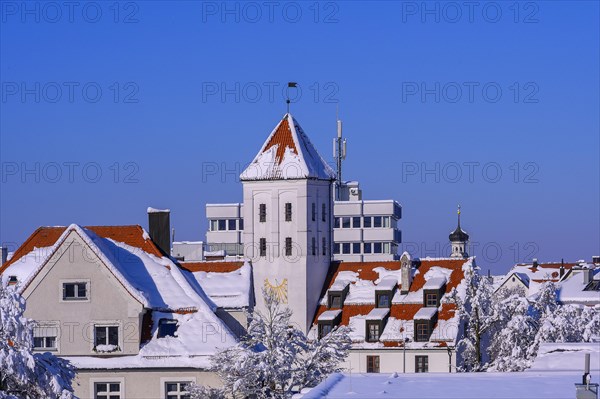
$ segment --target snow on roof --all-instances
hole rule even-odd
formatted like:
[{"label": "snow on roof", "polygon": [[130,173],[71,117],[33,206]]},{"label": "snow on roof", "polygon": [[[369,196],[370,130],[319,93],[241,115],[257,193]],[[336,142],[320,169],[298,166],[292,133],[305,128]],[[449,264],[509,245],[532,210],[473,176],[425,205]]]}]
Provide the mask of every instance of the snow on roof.
[{"label": "snow on roof", "polygon": [[426,281],[426,282],[423,287],[423,289],[439,289],[443,287],[446,283],[446,278],[444,277],[435,277]]},{"label": "snow on roof", "polygon": [[251,280],[251,267],[246,261],[238,270],[226,272],[211,271],[211,272],[202,271],[194,272],[192,274],[203,290],[217,306],[225,308],[237,308],[248,307],[250,304]]},{"label": "snow on roof", "polygon": [[54,246],[40,248],[34,247],[32,251],[26,254],[11,264],[5,270],[0,276],[0,281],[5,284],[6,284],[10,277],[15,276],[18,282],[20,283],[28,279],[28,278],[47,258],[54,250]]},{"label": "snow on roof", "polygon": [[368,320],[383,320],[389,313],[389,308],[373,308],[368,314],[366,318]]},{"label": "snow on roof", "polygon": [[[562,303],[580,304],[591,305],[600,304],[600,290],[596,290],[584,283],[584,273],[588,272],[586,271],[573,270],[570,276],[566,279],[559,283],[559,287],[557,291],[557,300]],[[593,280],[600,278],[600,268],[597,268],[590,273],[593,273]]]},{"label": "snow on roof", "polygon": [[325,180],[331,180],[335,179],[336,174],[319,154],[301,127],[291,114],[287,113],[273,130],[252,162],[242,173],[240,177],[241,180],[260,180],[283,179],[313,178]]},{"label": "snow on roof", "polygon": [[298,399],[316,399],[321,398],[336,399],[349,398],[360,399],[391,398],[397,399],[416,398],[444,399],[449,398],[474,399],[487,398],[492,392],[494,397],[508,399],[553,399],[574,397],[575,393],[574,383],[581,382],[581,373],[568,372],[564,373],[550,372],[541,372],[537,373],[455,373],[381,374],[377,373],[359,374],[334,373],[316,387],[304,390],[294,398]]},{"label": "snow on roof", "polygon": [[539,348],[538,353],[530,369],[525,370],[528,372],[545,371],[573,371],[582,372],[584,365],[585,353],[590,353],[590,370],[600,373],[600,344],[596,343],[542,343]]},{"label": "snow on roof", "polygon": [[147,213],[169,213],[170,211],[170,209],[159,209],[151,207],[148,207],[147,209]]},{"label": "snow on roof", "polygon": [[340,315],[342,311],[339,309],[335,310],[329,310],[322,313],[318,318],[319,321],[330,321],[334,320]]},{"label": "snow on roof", "polygon": [[415,320],[431,320],[437,313],[438,309],[434,307],[423,307],[415,314],[414,319]]},{"label": "snow on roof", "polygon": [[376,289],[379,290],[386,290],[390,291],[394,289],[398,284],[398,280],[395,278],[386,277],[377,284]]}]

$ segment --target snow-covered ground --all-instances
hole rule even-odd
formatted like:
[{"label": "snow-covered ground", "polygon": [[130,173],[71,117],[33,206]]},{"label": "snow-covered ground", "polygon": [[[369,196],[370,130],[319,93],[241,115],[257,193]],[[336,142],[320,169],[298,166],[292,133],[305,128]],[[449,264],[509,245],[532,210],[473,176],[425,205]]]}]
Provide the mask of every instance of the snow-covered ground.
[{"label": "snow-covered ground", "polygon": [[[334,374],[321,384],[305,393],[296,395],[295,398],[309,399],[324,398],[332,399],[342,398],[365,399],[388,398],[399,399],[406,398],[475,399],[488,398],[517,399],[542,399],[575,398],[575,383],[581,383],[581,372],[521,372],[519,373],[475,373],[437,374],[433,373],[411,374]],[[591,380],[597,382],[600,378],[599,372],[595,372]]]}]

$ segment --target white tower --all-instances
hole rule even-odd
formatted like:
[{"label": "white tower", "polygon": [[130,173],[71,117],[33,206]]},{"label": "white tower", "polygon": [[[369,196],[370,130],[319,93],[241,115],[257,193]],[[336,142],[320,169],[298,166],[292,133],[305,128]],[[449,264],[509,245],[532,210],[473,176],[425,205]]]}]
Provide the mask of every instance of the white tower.
[{"label": "white tower", "polygon": [[246,257],[252,260],[256,306],[259,311],[264,310],[262,289],[272,290],[293,312],[292,322],[306,333],[311,326],[331,260],[332,221],[333,217],[332,189],[335,173],[318,153],[296,120],[288,112],[271,133],[254,159],[240,177],[243,184],[244,206],[244,252]]},{"label": "white tower", "polygon": [[451,245],[451,257],[464,258],[468,257],[466,250],[466,245],[469,239],[469,235],[461,229],[460,222],[461,207],[458,204],[458,212],[457,210],[458,218],[458,223],[457,227],[454,231],[450,233],[449,238]]}]

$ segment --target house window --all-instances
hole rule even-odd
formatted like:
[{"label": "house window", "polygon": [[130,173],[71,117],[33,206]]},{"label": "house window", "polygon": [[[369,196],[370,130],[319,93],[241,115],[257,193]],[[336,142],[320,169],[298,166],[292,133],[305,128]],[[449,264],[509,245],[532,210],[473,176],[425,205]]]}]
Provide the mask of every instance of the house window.
[{"label": "house window", "polygon": [[382,293],[377,295],[377,307],[380,308],[385,308],[390,307],[390,295],[386,293]]},{"label": "house window", "polygon": [[88,296],[87,283],[83,282],[75,282],[73,283],[63,283],[63,300],[87,300]]},{"label": "house window", "polygon": [[236,219],[229,219],[228,222],[228,230],[233,231],[237,230],[236,221]]},{"label": "house window", "polygon": [[370,254],[372,251],[372,244],[370,243],[364,243],[364,253],[366,254]]},{"label": "house window", "polygon": [[367,356],[367,373],[379,373],[380,371],[380,357],[378,356]]},{"label": "house window", "polygon": [[352,243],[352,250],[353,254],[360,254],[361,252],[361,244],[359,243]]},{"label": "house window", "polygon": [[122,399],[122,394],[121,383],[117,382],[98,382],[94,384],[94,393],[95,399]]},{"label": "house window", "polygon": [[321,213],[322,217],[322,221],[325,222],[326,220],[326,205],[324,202],[322,205],[322,211]]},{"label": "house window", "polygon": [[311,244],[312,255],[315,256],[316,256],[316,238],[314,237],[312,237]]},{"label": "house window", "polygon": [[336,254],[340,254],[340,243],[334,243],[333,253]]},{"label": "house window", "polygon": [[372,226],[372,218],[370,217],[364,217],[363,220],[363,227],[366,228],[371,228]]},{"label": "house window", "polygon": [[292,203],[285,203],[285,221],[287,222],[292,221]]},{"label": "house window", "polygon": [[420,322],[422,323],[416,323],[416,328],[415,335],[416,333],[415,341],[418,342],[427,342],[429,339],[429,327],[428,323],[424,322]]},{"label": "house window", "polygon": [[168,336],[175,337],[175,334],[177,330],[177,320],[171,319],[166,319],[164,318],[159,320],[158,332],[157,336],[158,338],[162,338]]},{"label": "house window", "polygon": [[165,399],[188,399],[191,397],[187,391],[188,387],[191,382],[165,382]]},{"label": "house window", "polygon": [[330,308],[341,308],[341,295],[337,294],[335,295],[330,295]]},{"label": "house window", "polygon": [[112,352],[118,350],[119,340],[118,330],[118,326],[95,326],[95,330],[94,349],[98,352]]},{"label": "house window", "polygon": [[352,227],[355,228],[360,228],[361,226],[361,217],[353,217],[352,220]]},{"label": "house window", "polygon": [[331,332],[333,326],[330,324],[319,324],[319,339],[323,338]]},{"label": "house window", "polygon": [[292,238],[290,237],[286,237],[285,240],[285,255],[288,256],[292,256]]},{"label": "house window", "polygon": [[368,326],[368,332],[367,341],[370,342],[375,342],[379,340],[380,334],[380,327],[379,323],[368,323],[367,328]]},{"label": "house window", "polygon": [[260,238],[259,243],[259,252],[261,257],[267,256],[266,255],[266,238]]},{"label": "house window", "polygon": [[34,349],[36,350],[40,350],[49,351],[56,350],[56,336],[34,336],[33,342],[34,344]]},{"label": "house window", "polygon": [[428,356],[415,356],[415,372],[418,373],[424,373],[428,372]]},{"label": "house window", "polygon": [[345,254],[350,254],[350,251],[351,247],[350,243],[342,243],[342,253]]},{"label": "house window", "polygon": [[316,203],[313,202],[312,205],[312,221],[316,221]]},{"label": "house window", "polygon": [[438,305],[437,299],[438,295],[435,293],[427,293],[426,296],[425,306],[428,307],[437,307]]},{"label": "house window", "polygon": [[259,222],[266,222],[266,204],[259,204]]},{"label": "house window", "polygon": [[326,239],[324,236],[322,239],[322,255],[325,256],[326,256],[327,252]]}]

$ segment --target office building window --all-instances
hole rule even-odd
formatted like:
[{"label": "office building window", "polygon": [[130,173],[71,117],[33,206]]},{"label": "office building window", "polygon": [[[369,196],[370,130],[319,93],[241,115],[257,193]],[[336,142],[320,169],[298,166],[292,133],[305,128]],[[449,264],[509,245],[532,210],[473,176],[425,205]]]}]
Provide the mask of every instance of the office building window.
[{"label": "office building window", "polygon": [[372,226],[372,218],[370,217],[364,217],[363,220],[363,227],[366,228],[371,228]]},{"label": "office building window", "polygon": [[342,243],[342,253],[345,254],[350,254],[351,247],[350,243]]},{"label": "office building window", "polygon": [[359,243],[352,243],[352,250],[353,254],[360,254],[361,252],[361,244]]},{"label": "office building window", "polygon": [[233,231],[237,230],[237,226],[236,219],[229,219],[228,222],[228,230]]},{"label": "office building window", "polygon": [[382,217],[380,216],[376,216],[374,217],[373,218],[373,227],[378,228],[382,227]]},{"label": "office building window", "polygon": [[333,249],[333,253],[336,254],[340,254],[340,243],[334,243]]},{"label": "office building window", "polygon": [[360,228],[361,226],[361,217],[352,217],[352,227],[355,228]]},{"label": "office building window", "polygon": [[378,254],[382,253],[382,243],[378,242],[375,242],[373,246],[373,252]]},{"label": "office building window", "polygon": [[349,217],[343,217],[342,220],[342,228],[346,228],[344,229],[350,228],[351,224],[351,218]]},{"label": "office building window", "polygon": [[366,254],[370,254],[372,251],[372,244],[370,243],[364,243],[363,248],[364,246],[364,253]]}]

